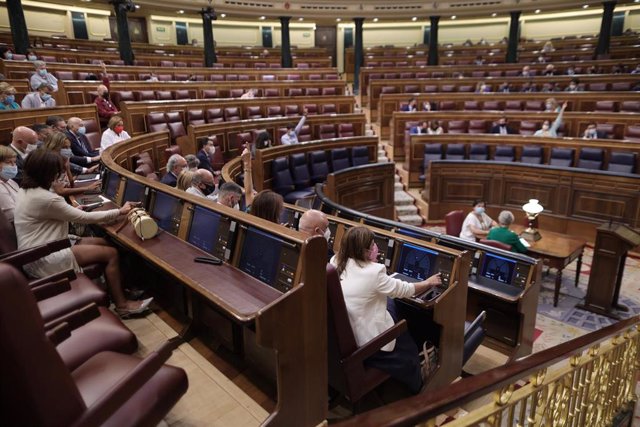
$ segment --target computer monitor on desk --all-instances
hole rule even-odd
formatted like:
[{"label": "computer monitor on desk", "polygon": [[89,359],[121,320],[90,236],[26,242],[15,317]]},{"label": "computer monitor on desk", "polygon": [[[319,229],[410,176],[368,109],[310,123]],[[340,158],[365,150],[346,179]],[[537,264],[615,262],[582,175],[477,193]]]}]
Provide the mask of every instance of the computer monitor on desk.
[{"label": "computer monitor on desk", "polygon": [[238,240],[242,246],[240,252],[237,263],[238,268],[259,280],[283,292],[290,290],[294,284],[299,256],[299,247],[295,244],[287,242],[269,233],[253,227],[241,226],[242,238]]},{"label": "computer monitor on desk", "polygon": [[111,170],[105,169],[103,175],[102,180],[102,184],[103,188],[102,191],[105,197],[112,201],[117,201],[118,192],[121,179],[121,175]]},{"label": "computer monitor on desk", "polygon": [[483,254],[474,282],[482,286],[487,287],[514,297],[518,295],[524,290],[529,274],[530,266],[519,262],[515,259],[485,251]]},{"label": "computer monitor on desk", "polygon": [[168,232],[174,235],[177,235],[180,224],[182,212],[182,201],[176,197],[160,191],[154,190],[153,193],[154,194],[149,211],[151,216],[157,222],[159,227]]},{"label": "computer monitor on desk", "polygon": [[411,278],[415,281],[422,281],[435,274],[441,273],[442,288],[446,289],[449,285],[449,282],[454,263],[455,256],[440,252],[434,249],[421,246],[406,242],[400,242],[397,252],[395,266],[394,270],[400,277]]},{"label": "computer monitor on desk", "polygon": [[123,204],[129,201],[134,202],[138,202],[142,203],[143,209],[146,205],[146,201],[148,192],[148,188],[143,184],[139,182],[135,181],[131,179],[127,179],[125,186],[124,195],[122,201]]}]

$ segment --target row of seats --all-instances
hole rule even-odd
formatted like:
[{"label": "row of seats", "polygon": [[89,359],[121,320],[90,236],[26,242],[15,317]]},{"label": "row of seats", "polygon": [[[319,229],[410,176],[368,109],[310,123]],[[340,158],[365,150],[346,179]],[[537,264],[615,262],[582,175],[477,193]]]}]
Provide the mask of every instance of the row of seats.
[{"label": "row of seats", "polygon": [[[406,58],[394,61],[390,60],[378,60],[365,59],[365,67],[396,67],[419,66],[428,66],[426,56],[424,60],[407,61]],[[451,57],[440,59],[439,64],[442,65],[472,65],[475,58],[470,57],[455,59]],[[563,56],[558,60],[563,61],[588,61],[593,60],[593,55],[591,53],[583,55],[569,55]],[[495,64],[502,64],[506,62],[504,56],[493,56],[489,55],[484,57],[486,65]]]},{"label": "row of seats", "polygon": [[[256,76],[245,74],[213,74],[205,75],[178,73],[161,73],[154,76],[160,81],[185,81],[189,80],[202,81],[247,81],[256,80]],[[257,76],[257,80],[267,81],[286,80],[298,81],[303,80],[339,80],[339,76],[335,73],[313,74],[307,74],[303,75],[294,73],[283,75],[265,74]],[[60,80],[86,80],[89,75],[97,73],[66,70],[67,71],[53,71],[53,74]],[[147,80],[152,76],[148,73],[114,73],[109,75],[109,79],[120,81]],[[29,77],[34,73],[31,71]]]},{"label": "row of seats", "polygon": [[[392,79],[435,78],[457,77],[462,75],[460,71],[451,72],[437,70],[439,71],[399,72],[373,73],[369,74],[369,79]],[[478,69],[470,72],[468,76],[477,78],[492,77],[496,78],[503,77],[516,77],[520,76],[522,70],[517,68],[506,70],[498,70],[482,69],[487,66],[481,65],[477,65]],[[599,66],[598,74],[607,74],[614,71],[615,66],[607,67]],[[544,70],[538,70],[531,68],[529,72],[529,77],[533,77],[544,74]],[[575,74],[582,74],[588,67],[584,68],[581,66],[575,66],[574,69]],[[367,64],[368,67],[385,67],[390,65],[371,65]],[[566,64],[562,64],[562,67],[566,67]]]},{"label": "row of seats", "polygon": [[[407,84],[402,86],[402,92],[401,92],[397,86],[383,86],[380,93],[385,94],[399,93],[450,93],[454,92],[467,93],[475,92],[476,88],[476,84],[426,84],[422,85],[416,84]],[[611,83],[597,82],[592,83],[581,83],[577,85],[581,91],[629,91],[635,86],[630,82],[615,82]],[[544,83],[540,86],[539,91],[544,92],[561,91],[566,87],[559,84]],[[520,91],[525,82],[510,82],[510,92],[516,92]],[[494,84],[485,81],[485,85],[490,89],[486,92],[498,91],[502,82],[497,82]],[[538,92],[536,84],[525,83],[530,87],[533,86]]]},{"label": "row of seats", "polygon": [[315,194],[313,187],[316,183],[324,182],[329,173],[338,171],[349,167],[363,165],[369,163],[369,151],[367,147],[361,146],[350,149],[339,148],[328,151],[319,150],[306,153],[298,153],[276,158],[272,163],[273,190],[283,196],[285,202],[294,204],[298,199],[310,197]]},{"label": "row of seats", "polygon": [[[49,55],[43,55],[39,57],[44,61],[53,63],[57,62],[61,63],[78,64],[76,63],[85,64],[99,65],[103,62],[108,65],[121,66],[125,66],[124,60],[116,59],[87,59],[83,61],[75,57],[60,57]],[[249,61],[243,62],[243,59],[238,58],[238,61],[233,63],[226,67],[224,63],[214,63],[212,68],[231,68],[242,69],[246,68],[265,69],[278,69],[282,68],[281,63],[277,62],[268,63],[266,62],[255,62]],[[204,63],[200,61],[193,61],[189,62],[183,61],[172,61],[160,60],[159,66],[165,68],[181,67],[204,68]],[[327,64],[320,62],[295,62],[295,68],[305,69],[314,68],[326,68]],[[133,60],[133,66],[156,66],[148,60]],[[13,60],[26,60],[26,56],[14,54]]]},{"label": "row of seats", "polygon": [[[516,162],[516,151],[514,147],[509,145],[500,145],[495,147],[494,155],[491,159],[488,145],[473,143],[468,145],[461,143],[448,144],[444,146],[438,142],[424,145],[424,153],[423,170],[427,171],[431,160],[464,160],[483,161],[490,160],[504,162]],[[599,148],[583,147],[579,150],[577,161],[574,165],[575,149],[563,147],[551,147],[548,165],[563,167],[574,167],[595,170],[603,170],[605,163],[605,155],[604,150]],[[635,152],[611,152],[607,166],[605,170],[620,173],[635,173],[635,168],[637,157]],[[544,160],[544,147],[533,145],[523,147],[519,160],[521,163],[534,164],[542,164]],[[424,174],[419,177],[422,182],[426,179]]]},{"label": "row of seats", "polygon": [[[464,101],[462,111],[500,111],[509,112],[532,111],[544,111],[545,102],[541,100],[523,100],[518,100],[498,101],[494,100],[478,101]],[[597,101],[593,111],[602,112],[615,112],[640,113],[640,101],[625,101],[621,102],[615,101]],[[459,101],[440,101],[438,102],[431,102],[432,110],[445,111],[459,111]],[[407,105],[407,101],[400,103],[400,109]]]}]

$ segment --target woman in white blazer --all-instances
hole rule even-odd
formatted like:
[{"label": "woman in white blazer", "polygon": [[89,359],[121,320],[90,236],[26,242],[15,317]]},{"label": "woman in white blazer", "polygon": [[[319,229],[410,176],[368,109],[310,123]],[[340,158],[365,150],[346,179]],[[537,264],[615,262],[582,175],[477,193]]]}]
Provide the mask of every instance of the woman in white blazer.
[{"label": "woman in white blazer", "polygon": [[[395,306],[392,298],[403,298],[422,293],[441,283],[439,273],[421,282],[410,283],[387,276],[385,265],[377,263],[378,248],[374,240],[374,234],[366,226],[358,226],[348,230],[342,239],[339,252],[330,261],[336,268],[340,278],[347,311],[357,344],[361,346],[393,326],[397,319],[395,315]],[[385,346],[381,350],[364,363],[385,371],[393,377],[407,385],[411,392],[418,393],[422,386],[418,347],[407,332]]]}]

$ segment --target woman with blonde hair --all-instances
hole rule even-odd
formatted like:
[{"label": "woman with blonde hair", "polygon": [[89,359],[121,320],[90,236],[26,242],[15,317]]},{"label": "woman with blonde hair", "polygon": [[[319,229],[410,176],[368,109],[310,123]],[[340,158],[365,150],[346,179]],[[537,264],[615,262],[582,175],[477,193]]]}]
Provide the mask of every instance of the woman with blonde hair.
[{"label": "woman with blonde hair", "polygon": [[187,170],[183,170],[178,177],[177,182],[176,188],[180,190],[186,191],[189,187],[191,187],[193,179],[196,174],[196,172],[191,171]]},{"label": "woman with blonde hair", "polygon": [[10,85],[6,82],[0,82],[0,110],[15,110],[20,109],[20,105],[15,101],[15,97],[16,91],[14,87]]},{"label": "woman with blonde hair", "polygon": [[100,188],[101,182],[97,181],[85,187],[75,188],[73,175],[71,171],[70,160],[73,155],[71,148],[71,142],[65,133],[61,132],[54,132],[48,136],[47,140],[44,142],[43,149],[55,152],[61,155],[64,159],[65,170],[63,174],[56,179],[52,185],[52,189],[61,196],[66,197],[72,195],[81,194],[88,190],[94,190]]},{"label": "woman with blonde hair", "polygon": [[107,129],[103,132],[101,140],[100,153],[101,153],[107,148],[117,143],[131,138],[129,134],[124,130],[124,124],[123,119],[119,116],[112,116],[109,120],[107,127]]}]

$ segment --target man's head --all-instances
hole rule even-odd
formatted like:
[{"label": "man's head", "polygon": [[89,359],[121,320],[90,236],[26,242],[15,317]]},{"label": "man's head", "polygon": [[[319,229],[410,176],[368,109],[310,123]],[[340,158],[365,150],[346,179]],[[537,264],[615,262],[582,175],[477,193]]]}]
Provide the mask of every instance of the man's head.
[{"label": "man's head", "polygon": [[218,196],[218,203],[233,208],[237,205],[242,197],[242,188],[238,184],[231,182],[226,182],[220,186]]},{"label": "man's head", "polygon": [[331,233],[329,229],[329,222],[326,214],[318,210],[311,209],[305,212],[300,219],[298,229],[309,236],[314,236],[316,235],[325,237],[327,241],[331,238]]},{"label": "man's head", "polygon": [[51,127],[53,131],[56,131],[63,132],[65,131],[67,126],[66,122],[64,118],[60,116],[49,116],[46,120],[46,124]]},{"label": "man's head", "polygon": [[30,127],[37,135],[37,139],[38,141],[36,145],[40,146],[44,143],[53,132],[53,130],[48,126],[45,124],[40,123],[30,126]]},{"label": "man's head", "polygon": [[187,167],[187,163],[184,157],[178,154],[173,154],[168,160],[166,168],[167,172],[173,173],[176,177],[179,176],[182,171]]},{"label": "man's head", "polygon": [[530,73],[530,66],[527,65],[523,67],[522,72],[523,75],[529,75]]},{"label": "man's head", "polygon": [[188,169],[191,171],[197,171],[200,161],[195,155],[191,154],[184,156],[186,161],[187,161]]},{"label": "man's head", "polygon": [[[15,147],[24,152],[30,151],[31,149],[35,148],[38,138],[37,134],[31,129],[24,126],[20,126],[15,128],[12,134],[12,143]],[[34,146],[32,148],[28,146]]]},{"label": "man's head", "polygon": [[86,132],[86,128],[84,126],[82,119],[81,119],[77,117],[71,117],[67,122],[67,129],[77,135],[78,134],[83,134]]},{"label": "man's head", "polygon": [[45,76],[47,73],[46,67],[46,63],[45,62],[40,60],[37,60],[33,62],[34,67],[37,73],[41,76]]},{"label": "man's head", "polygon": [[51,98],[51,93],[53,90],[52,86],[46,83],[43,83],[38,86],[37,91],[40,95],[41,99],[46,102],[47,100]]},{"label": "man's head", "polygon": [[198,188],[201,192],[207,196],[215,191],[215,186],[213,174],[209,171],[205,169],[198,169],[192,181],[192,187]]},{"label": "man's head", "polygon": [[197,144],[198,151],[203,150],[210,156],[214,154],[215,152],[215,147],[213,139],[207,137],[203,137],[203,138],[198,139]]},{"label": "man's head", "polygon": [[505,211],[501,211],[498,217],[498,222],[501,226],[505,227],[509,227],[514,221],[514,217],[513,213],[507,210],[503,210]]},{"label": "man's head", "polygon": [[505,116],[501,116],[498,120],[498,125],[502,127],[502,126],[506,126],[507,122],[507,118]]},{"label": "man's head", "polygon": [[108,89],[106,86],[101,84],[97,86],[97,94],[104,98],[108,98],[109,94]]}]

